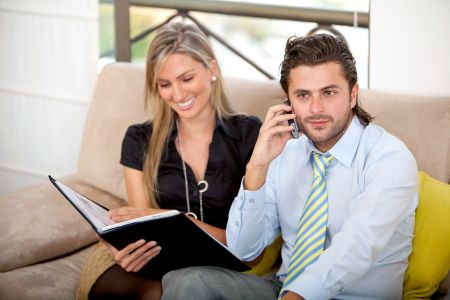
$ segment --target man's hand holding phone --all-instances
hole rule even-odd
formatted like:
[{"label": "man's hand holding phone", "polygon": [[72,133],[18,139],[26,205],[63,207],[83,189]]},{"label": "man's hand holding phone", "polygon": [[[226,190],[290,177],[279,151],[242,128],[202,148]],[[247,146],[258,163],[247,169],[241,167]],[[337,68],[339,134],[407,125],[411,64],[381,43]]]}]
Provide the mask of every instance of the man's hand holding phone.
[{"label": "man's hand holding phone", "polygon": [[252,156],[247,166],[244,182],[244,188],[247,190],[257,190],[264,184],[269,165],[281,152],[285,146],[287,142],[291,137],[292,126],[287,124],[287,120],[295,120],[295,115],[292,110],[291,106],[284,104],[279,104],[269,108],[264,122],[261,127],[260,131]]}]

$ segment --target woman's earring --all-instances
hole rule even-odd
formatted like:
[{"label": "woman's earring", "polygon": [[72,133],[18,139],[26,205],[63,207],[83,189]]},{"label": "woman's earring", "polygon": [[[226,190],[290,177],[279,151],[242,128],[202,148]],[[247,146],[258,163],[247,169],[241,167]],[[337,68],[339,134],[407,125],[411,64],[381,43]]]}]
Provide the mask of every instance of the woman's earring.
[{"label": "woman's earring", "polygon": [[217,76],[212,76],[211,79],[212,82],[215,82],[217,78],[215,77]]}]

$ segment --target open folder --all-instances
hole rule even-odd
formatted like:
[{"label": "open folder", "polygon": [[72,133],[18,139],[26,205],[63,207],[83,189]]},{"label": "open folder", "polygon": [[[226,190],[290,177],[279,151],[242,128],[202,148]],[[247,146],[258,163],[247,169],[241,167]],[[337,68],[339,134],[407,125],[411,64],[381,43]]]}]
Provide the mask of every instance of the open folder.
[{"label": "open folder", "polygon": [[150,260],[140,272],[144,275],[159,277],[172,270],[193,266],[215,266],[229,268],[240,272],[250,270],[249,266],[227,249],[227,247],[199,227],[180,211],[174,210],[138,218],[132,220],[116,223],[107,216],[107,209],[56,180],[49,175],[50,181],[88,222],[100,237],[118,249],[122,249],[129,244],[142,239],[146,241],[156,241],[161,248],[160,253],[154,258]]}]

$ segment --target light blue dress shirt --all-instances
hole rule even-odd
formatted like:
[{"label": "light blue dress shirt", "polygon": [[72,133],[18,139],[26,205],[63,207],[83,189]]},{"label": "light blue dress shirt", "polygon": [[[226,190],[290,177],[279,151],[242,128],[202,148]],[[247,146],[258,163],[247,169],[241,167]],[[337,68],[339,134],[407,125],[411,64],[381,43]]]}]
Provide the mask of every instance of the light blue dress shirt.
[{"label": "light blue dress shirt", "polygon": [[[335,157],[328,169],[326,179],[329,203],[326,248],[317,261],[310,265],[287,289],[301,295],[306,299],[401,299],[403,279],[411,249],[417,200],[417,167],[414,157],[401,141],[378,126],[370,124],[364,128],[355,116],[344,135],[328,152]],[[319,152],[305,135],[297,140],[290,140],[279,156],[271,163],[265,184],[258,191],[248,191],[241,188],[231,208],[226,232],[228,248],[246,261],[254,259],[281,233],[283,238],[282,263],[278,274],[281,281],[285,278],[295,240],[298,223],[313,181],[313,170],[310,159],[312,151]]]}]

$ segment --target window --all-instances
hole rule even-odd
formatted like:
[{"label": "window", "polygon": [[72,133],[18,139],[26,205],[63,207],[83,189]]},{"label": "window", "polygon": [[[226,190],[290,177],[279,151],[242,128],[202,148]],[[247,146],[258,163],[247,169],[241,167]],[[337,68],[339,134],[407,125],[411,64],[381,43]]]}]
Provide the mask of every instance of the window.
[{"label": "window", "polygon": [[[299,36],[304,35],[317,26],[317,23],[225,15],[199,12],[189,12],[193,17],[250,59],[275,78],[279,79],[279,65],[282,59],[287,38],[293,35]],[[368,28],[334,25],[332,27],[340,32],[346,39],[356,59],[360,86],[366,88],[368,84],[368,53],[369,33]],[[255,79],[262,79],[266,77],[214,39],[210,39],[223,72],[227,76]],[[368,12],[368,0],[363,1],[323,0],[309,1],[271,0],[247,0],[246,2],[275,5],[281,5],[334,10],[356,11],[366,13]],[[131,38],[145,30],[162,22],[174,14],[177,10],[137,6],[130,6],[130,24]],[[100,37],[102,58],[100,64],[114,59],[114,11],[113,4],[100,2]],[[132,63],[145,63],[146,52],[153,35],[151,34],[132,45]]]}]

